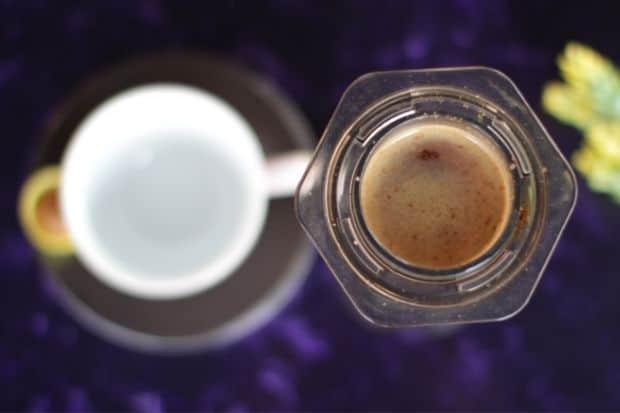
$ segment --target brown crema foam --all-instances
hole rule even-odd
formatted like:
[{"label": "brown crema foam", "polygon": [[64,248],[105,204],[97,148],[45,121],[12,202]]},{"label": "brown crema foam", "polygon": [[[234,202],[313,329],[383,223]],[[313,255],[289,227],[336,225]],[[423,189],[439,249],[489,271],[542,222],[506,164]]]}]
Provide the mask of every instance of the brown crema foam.
[{"label": "brown crema foam", "polygon": [[414,266],[435,270],[444,270],[465,265],[485,254],[500,237],[509,220],[513,197],[512,178],[505,158],[496,145],[482,132],[453,121],[425,120],[411,122],[398,126],[381,139],[367,161],[360,181],[360,198],[362,215],[367,228],[378,243],[389,253]]}]

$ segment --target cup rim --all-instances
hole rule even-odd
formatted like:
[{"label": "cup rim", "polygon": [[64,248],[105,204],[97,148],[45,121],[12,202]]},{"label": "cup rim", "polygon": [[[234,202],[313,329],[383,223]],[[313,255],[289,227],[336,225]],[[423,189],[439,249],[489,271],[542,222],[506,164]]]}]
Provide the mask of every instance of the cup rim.
[{"label": "cup rim", "polygon": [[[241,265],[250,253],[258,240],[266,219],[268,204],[267,180],[265,170],[265,156],[258,137],[246,119],[229,103],[206,90],[184,84],[158,82],[128,88],[106,99],[85,116],[71,136],[61,160],[60,198],[62,216],[78,257],[94,276],[109,286],[129,295],[149,299],[178,299],[206,290],[223,281]],[[227,145],[229,152],[241,169],[246,185],[247,206],[236,236],[230,247],[211,263],[206,263],[191,271],[177,274],[172,278],[148,278],[148,274],[132,271],[111,256],[96,239],[93,227],[86,218],[86,196],[78,190],[84,187],[83,169],[88,166],[84,155],[99,151],[101,157],[101,146],[91,144],[96,138],[96,127],[119,118],[119,107],[131,108],[136,107],[141,103],[159,107],[158,117],[178,113],[183,103],[197,105],[193,111],[183,110],[184,119],[190,119],[193,126],[199,125],[212,131],[214,127],[225,128],[234,139],[220,140],[219,144]],[[210,134],[201,134],[202,139],[212,139]],[[161,107],[172,109],[166,112]]]}]

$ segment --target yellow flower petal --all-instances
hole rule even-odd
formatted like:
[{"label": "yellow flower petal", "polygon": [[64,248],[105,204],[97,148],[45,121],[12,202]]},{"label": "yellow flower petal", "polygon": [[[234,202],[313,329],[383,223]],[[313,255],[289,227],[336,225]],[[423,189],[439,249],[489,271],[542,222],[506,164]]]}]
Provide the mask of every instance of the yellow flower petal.
[{"label": "yellow flower petal", "polygon": [[545,110],[560,120],[580,129],[586,129],[593,123],[598,121],[599,119],[593,108],[590,99],[582,93],[567,85],[558,82],[554,82],[546,85],[543,90],[542,103]]},{"label": "yellow flower petal", "polygon": [[593,125],[587,133],[586,136],[586,143],[603,157],[611,161],[620,163],[620,123],[599,123]]},{"label": "yellow flower petal", "polygon": [[568,83],[577,88],[586,88],[597,87],[603,84],[608,83],[615,88],[620,84],[620,76],[613,63],[594,50],[582,44],[575,42],[570,42],[566,47],[564,52],[558,59],[558,65],[563,77]]}]

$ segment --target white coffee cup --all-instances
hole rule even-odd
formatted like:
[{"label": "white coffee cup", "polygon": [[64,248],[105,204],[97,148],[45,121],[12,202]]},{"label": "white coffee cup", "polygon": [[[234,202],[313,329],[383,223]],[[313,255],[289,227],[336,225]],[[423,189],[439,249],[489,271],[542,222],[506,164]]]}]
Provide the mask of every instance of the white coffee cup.
[{"label": "white coffee cup", "polygon": [[71,138],[62,160],[60,182],[60,201],[63,221],[80,261],[101,281],[127,294],[149,299],[170,299],[184,297],[212,287],[234,272],[249,255],[258,239],[266,219],[269,197],[291,196],[309,160],[309,152],[288,153],[267,160],[254,131],[242,116],[225,101],[203,90],[179,84],[151,84],[130,89],[108,99],[85,118]]}]

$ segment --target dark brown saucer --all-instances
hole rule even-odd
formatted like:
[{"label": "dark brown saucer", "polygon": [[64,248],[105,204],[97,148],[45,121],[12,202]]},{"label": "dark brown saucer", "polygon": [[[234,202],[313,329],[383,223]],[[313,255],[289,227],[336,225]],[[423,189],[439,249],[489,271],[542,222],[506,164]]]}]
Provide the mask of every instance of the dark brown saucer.
[{"label": "dark brown saucer", "polygon": [[[314,254],[294,215],[292,198],[270,201],[268,217],[260,239],[252,254],[237,272],[215,287],[186,298],[170,300],[147,300],[126,295],[104,284],[86,270],[74,257],[61,263],[41,259],[61,304],[84,326],[99,335],[122,346],[145,352],[162,353],[190,352],[225,345],[246,335],[262,326],[280,310],[298,288],[309,271]],[[114,67],[88,79],[60,105],[52,116],[35,151],[33,167],[59,163],[65,147],[74,130],[86,114],[108,97],[130,87],[150,83],[169,82],[186,84],[202,88],[225,99],[247,119],[259,136],[264,150],[268,155],[299,148],[311,148],[314,140],[312,131],[299,109],[270,82],[230,62],[204,54],[175,53],[142,57]]]}]

